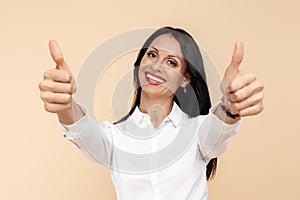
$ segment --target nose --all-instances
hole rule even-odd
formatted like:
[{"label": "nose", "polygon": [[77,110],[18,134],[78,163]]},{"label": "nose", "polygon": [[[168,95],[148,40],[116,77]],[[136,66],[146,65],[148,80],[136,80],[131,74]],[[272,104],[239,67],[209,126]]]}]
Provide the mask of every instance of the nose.
[{"label": "nose", "polygon": [[163,66],[163,60],[157,60],[157,62],[153,63],[152,68],[152,70],[157,71],[161,71]]},{"label": "nose", "polygon": [[156,63],[152,65],[152,70],[155,71],[161,71],[161,65]]}]

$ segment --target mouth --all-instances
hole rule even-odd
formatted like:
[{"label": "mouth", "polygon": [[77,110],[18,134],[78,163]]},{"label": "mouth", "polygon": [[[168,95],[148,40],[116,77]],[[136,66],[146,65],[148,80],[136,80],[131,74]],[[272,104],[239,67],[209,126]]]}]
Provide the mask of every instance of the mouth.
[{"label": "mouth", "polygon": [[162,84],[166,82],[166,80],[160,76],[154,74],[150,72],[146,72],[145,75],[146,81],[151,85],[157,85],[155,86]]}]

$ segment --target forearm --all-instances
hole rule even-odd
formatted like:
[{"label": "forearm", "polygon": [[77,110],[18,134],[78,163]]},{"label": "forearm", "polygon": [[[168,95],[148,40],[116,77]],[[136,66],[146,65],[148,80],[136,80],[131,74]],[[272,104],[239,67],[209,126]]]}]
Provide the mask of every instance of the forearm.
[{"label": "forearm", "polygon": [[[65,124],[61,122],[62,129],[64,137],[66,137],[70,141],[76,145],[85,156],[85,157],[94,162],[101,163],[107,163],[111,157],[112,149],[112,140],[111,127],[114,125],[107,121],[105,121],[99,126],[96,120],[92,118],[89,114],[87,109],[83,106],[78,104],[74,105],[74,109],[79,109],[79,114],[84,113],[84,114],[81,118],[79,117],[73,122],[73,116],[68,113],[61,113],[66,116],[62,116],[62,120],[71,120],[72,124]],[[77,112],[74,116],[78,116]]]},{"label": "forearm", "polygon": [[207,162],[211,159],[220,156],[225,150],[227,146],[229,140],[228,139],[237,134],[241,122],[240,117],[233,119],[227,116],[220,106],[220,103],[216,103],[218,104],[213,105],[209,112],[209,114],[204,116],[200,116],[198,119],[200,124],[198,138],[198,142],[201,153]]}]

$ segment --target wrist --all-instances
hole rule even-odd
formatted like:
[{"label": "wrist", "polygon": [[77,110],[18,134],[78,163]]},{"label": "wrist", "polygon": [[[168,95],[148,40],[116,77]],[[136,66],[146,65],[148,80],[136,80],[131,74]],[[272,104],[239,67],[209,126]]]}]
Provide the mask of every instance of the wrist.
[{"label": "wrist", "polygon": [[224,97],[222,97],[222,99],[220,103],[220,107],[223,112],[224,112],[226,116],[233,119],[236,119],[241,116],[238,114],[232,114],[229,109],[227,109],[223,102],[224,101]]}]

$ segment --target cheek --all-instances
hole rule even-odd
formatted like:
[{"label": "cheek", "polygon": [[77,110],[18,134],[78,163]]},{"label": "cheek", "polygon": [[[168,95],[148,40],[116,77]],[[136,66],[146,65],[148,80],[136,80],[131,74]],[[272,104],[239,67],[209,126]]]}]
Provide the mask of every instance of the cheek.
[{"label": "cheek", "polygon": [[143,66],[140,66],[138,70],[138,76],[140,83],[144,83],[146,81],[145,78],[145,73],[146,69],[145,68],[147,67]]},{"label": "cheek", "polygon": [[142,60],[141,58],[140,66],[142,66],[146,64],[149,64],[149,59],[145,56],[143,56]]},{"label": "cheek", "polygon": [[143,74],[141,73],[145,72],[145,68],[146,68],[145,64],[140,63],[139,69],[138,70],[138,74]]},{"label": "cheek", "polygon": [[168,77],[173,83],[177,84],[180,83],[183,79],[184,78],[182,74],[179,70],[175,70],[171,69],[169,71],[168,69],[167,75],[168,73]]}]

